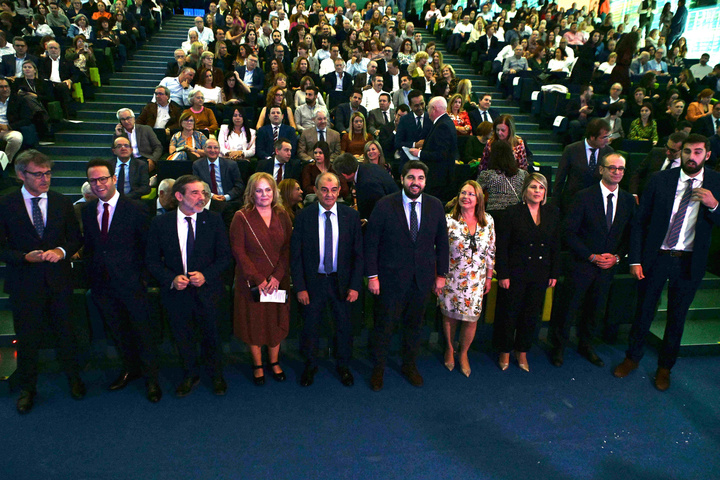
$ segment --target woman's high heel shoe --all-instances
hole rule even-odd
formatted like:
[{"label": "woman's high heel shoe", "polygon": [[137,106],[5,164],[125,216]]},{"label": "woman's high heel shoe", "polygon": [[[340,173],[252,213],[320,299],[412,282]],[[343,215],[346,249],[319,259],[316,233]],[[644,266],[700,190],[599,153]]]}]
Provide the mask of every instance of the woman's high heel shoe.
[{"label": "woman's high heel shoe", "polygon": [[[265,384],[265,377],[263,372],[263,375],[259,376],[260,377],[253,376],[253,381],[255,386],[261,386]],[[253,371],[258,370],[263,370],[263,365],[256,365],[258,366],[253,366]]]},{"label": "woman's high heel shoe", "polygon": [[[529,365],[526,358],[524,352],[516,352],[516,358],[518,362],[518,366],[523,370],[527,372],[529,372]],[[525,358],[521,360],[521,355]]]},{"label": "woman's high heel shoe", "polygon": [[271,368],[272,375],[274,380],[278,382],[281,382],[286,380],[286,376],[284,372],[285,371],[282,371],[278,373],[275,372],[272,368],[276,366],[279,366],[279,362],[269,363],[269,365]]},{"label": "woman's high heel shoe", "polygon": [[509,366],[509,353],[501,353],[499,357],[498,364],[500,369],[503,371],[507,370]]},{"label": "woman's high heel shoe", "polygon": [[455,366],[454,355],[453,351],[450,350],[446,350],[444,357],[444,364],[446,368],[450,371],[454,371],[453,370]]},{"label": "woman's high heel shoe", "polygon": [[467,377],[469,377],[471,373],[471,369],[467,357],[460,356],[459,359],[460,369],[463,374]]}]

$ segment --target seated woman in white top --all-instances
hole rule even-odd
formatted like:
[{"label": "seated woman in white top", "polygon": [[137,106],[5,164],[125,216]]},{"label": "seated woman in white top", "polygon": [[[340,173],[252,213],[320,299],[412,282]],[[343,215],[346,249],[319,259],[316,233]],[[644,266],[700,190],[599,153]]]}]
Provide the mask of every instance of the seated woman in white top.
[{"label": "seated woman in white top", "polygon": [[613,70],[616,64],[617,56],[616,52],[612,52],[608,57],[607,61],[602,63],[597,69],[604,74],[610,74]]},{"label": "seated woman in white top", "polygon": [[213,87],[214,79],[214,74],[213,70],[206,69],[201,73],[202,77],[201,80],[202,84],[198,83],[194,88],[204,93],[205,103],[220,104],[224,103],[222,87]]},{"label": "seated woman in white top", "polygon": [[247,160],[255,156],[256,146],[255,147],[256,135],[256,131],[245,125],[243,111],[241,107],[235,106],[230,109],[230,120],[229,125],[225,122],[221,127],[217,138],[220,145],[220,149],[223,156],[237,161],[242,160]]},{"label": "seated woman in white top", "polygon": [[548,67],[549,71],[554,72],[559,72],[570,73],[566,54],[564,50],[560,48],[556,48],[554,54],[554,58],[548,62]]}]

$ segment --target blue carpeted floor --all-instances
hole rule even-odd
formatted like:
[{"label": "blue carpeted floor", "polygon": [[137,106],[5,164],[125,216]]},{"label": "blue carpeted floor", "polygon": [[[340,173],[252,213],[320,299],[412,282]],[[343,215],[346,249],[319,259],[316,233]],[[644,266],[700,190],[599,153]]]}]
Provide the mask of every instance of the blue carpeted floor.
[{"label": "blue carpeted floor", "polygon": [[157,406],[145,401],[142,380],[115,394],[104,390],[117,370],[95,370],[83,374],[90,391],[83,402],[70,400],[64,375],[41,375],[36,407],[28,416],[18,416],[14,408],[17,392],[1,394],[2,454],[0,478],[9,479],[291,479],[593,479],[719,479],[720,417],[720,364],[715,357],[681,358],[673,372],[673,387],[666,393],[656,392],[651,383],[657,357],[650,351],[636,373],[625,379],[612,378],[611,367],[623,358],[622,346],[598,348],[609,366],[598,370],[569,349],[563,369],[552,367],[538,346],[529,354],[530,375],[514,366],[502,373],[487,353],[471,351],[472,375],[468,380],[457,371],[445,371],[440,353],[423,355],[418,364],[427,384],[418,390],[402,379],[395,363],[386,373],[385,390],[375,394],[367,386],[371,365],[363,358],[353,363],[356,385],[347,389],[340,384],[329,361],[324,362],[312,388],[301,388],[297,383],[303,364],[297,359],[285,358],[288,381],[280,385],[269,378],[266,387],[253,387],[247,364],[230,364],[225,371],[230,389],[226,397],[213,397],[206,379],[187,399],[176,399],[172,394],[181,372],[164,368],[162,380],[165,396]]}]

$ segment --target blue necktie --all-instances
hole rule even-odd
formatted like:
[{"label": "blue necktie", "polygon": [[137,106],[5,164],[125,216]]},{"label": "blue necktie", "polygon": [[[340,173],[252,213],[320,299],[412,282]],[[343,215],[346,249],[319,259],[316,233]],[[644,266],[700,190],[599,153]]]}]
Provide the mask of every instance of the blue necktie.
[{"label": "blue necktie", "polygon": [[190,260],[194,249],[194,245],[195,239],[194,230],[192,224],[192,217],[185,216],[188,226],[188,231],[186,245],[186,260],[187,268],[188,272],[191,271],[190,266]]},{"label": "blue necktie", "polygon": [[411,206],[410,217],[410,232],[412,241],[416,243],[418,232],[418,219],[416,210],[416,206],[417,202],[413,201],[410,205]]},{"label": "blue necktie", "polygon": [[693,179],[689,179],[685,190],[684,191],[677,211],[671,223],[669,234],[668,232],[666,243],[668,247],[672,249],[677,245],[686,214],[687,208],[689,204],[693,187]]},{"label": "blue necktie", "polygon": [[44,237],[43,236],[44,230],[44,222],[42,212],[40,208],[39,203],[41,199],[40,197],[32,197],[32,216],[33,224],[40,238]]},{"label": "blue necktie", "polygon": [[326,218],[325,221],[324,244],[324,257],[323,262],[325,274],[333,273],[333,254],[334,250],[333,245],[333,241],[332,224],[330,220],[331,212],[327,211],[325,213]]}]

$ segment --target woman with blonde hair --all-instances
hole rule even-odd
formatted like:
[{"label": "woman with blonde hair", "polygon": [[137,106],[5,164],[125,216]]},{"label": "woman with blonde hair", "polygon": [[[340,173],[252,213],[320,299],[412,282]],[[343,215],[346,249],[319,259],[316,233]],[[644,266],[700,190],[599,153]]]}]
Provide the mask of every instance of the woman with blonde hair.
[{"label": "woman with blonde hair", "polygon": [[266,99],[266,106],[261,110],[256,127],[257,131],[264,125],[269,122],[268,114],[271,106],[279,106],[284,114],[283,123],[290,126],[294,129],[296,129],[296,125],[294,119],[294,115],[291,109],[286,102],[286,96],[285,89],[278,86],[273,86],[268,91]]},{"label": "woman with blonde hair", "polygon": [[279,193],[281,201],[281,205],[284,209],[293,223],[296,215],[303,206],[303,191],[299,183],[294,179],[283,179],[278,186]]},{"label": "woman with blonde hair", "polygon": [[471,135],[472,131],[471,123],[467,111],[465,111],[463,107],[462,96],[456,93],[450,97],[447,103],[447,113],[455,125],[458,135],[465,136]]},{"label": "woman with blonde hair", "polygon": [[372,135],[367,132],[367,127],[365,117],[361,112],[356,112],[351,115],[350,122],[350,127],[348,131],[342,135],[341,142],[341,149],[342,151],[359,157],[363,155],[365,144],[369,141],[373,139]]},{"label": "woman with blonde hair", "polygon": [[415,54],[414,61],[408,65],[408,74],[414,77],[422,77],[424,74],[424,69],[427,64],[429,60],[429,56],[426,52],[422,51]]},{"label": "woman with blonde hair", "polygon": [[364,147],[363,156],[363,163],[370,163],[378,165],[382,167],[392,176],[392,170],[390,165],[386,163],[382,147],[378,141],[373,139],[367,142]]}]

